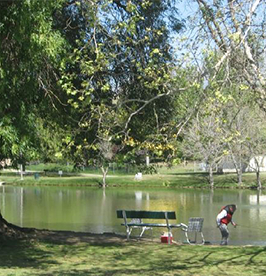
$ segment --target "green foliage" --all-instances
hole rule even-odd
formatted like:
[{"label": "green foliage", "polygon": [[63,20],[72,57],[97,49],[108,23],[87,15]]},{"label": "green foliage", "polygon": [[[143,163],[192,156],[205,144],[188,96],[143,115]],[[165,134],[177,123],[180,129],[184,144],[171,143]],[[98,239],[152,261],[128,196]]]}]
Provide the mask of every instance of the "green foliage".
[{"label": "green foliage", "polygon": [[[93,5],[86,1],[81,1],[66,8],[64,12],[70,13],[73,20],[73,24],[77,26],[78,36],[70,35],[71,31],[64,33],[72,48],[72,53],[61,64],[61,70],[62,76],[59,82],[68,97],[68,102],[72,107],[70,116],[79,124],[76,130],[69,135],[70,140],[68,144],[69,156],[73,156],[75,161],[86,163],[89,158],[103,162],[117,157],[108,158],[104,157],[103,145],[109,143],[113,149],[127,151],[131,148],[123,148],[124,139],[130,136],[142,143],[154,134],[158,134],[173,112],[174,108],[172,99],[168,96],[170,92],[171,74],[173,66],[172,52],[170,44],[170,30],[174,24],[177,31],[178,21],[180,30],[182,24],[174,15],[174,1],[136,1],[127,2],[123,1],[103,1]],[[165,20],[165,15],[171,11],[172,15],[171,20]],[[75,126],[70,123],[69,130]],[[109,157],[113,150],[109,149]],[[157,154],[162,155],[158,150]]]},{"label": "green foliage", "polygon": [[1,1],[0,6],[0,38],[2,42],[0,48],[0,134],[1,143],[0,148],[0,158],[12,158],[15,164],[21,162],[37,152],[37,147],[36,143],[37,139],[35,121],[41,110],[48,105],[46,99],[53,99],[51,90],[52,84],[55,77],[54,70],[63,47],[64,41],[59,32],[53,29],[53,13],[55,9],[59,8],[63,1]]},{"label": "green foliage", "polygon": [[57,172],[60,170],[62,170],[64,172],[70,172],[74,170],[73,165],[68,165],[61,163],[38,163],[40,164],[35,164],[27,165],[26,169],[28,170],[35,171],[44,171],[53,172]]},{"label": "green foliage", "polygon": [[36,128],[36,132],[38,143],[38,151],[36,152],[36,156],[34,160],[41,160],[46,163],[49,162],[58,162],[65,161],[64,156],[65,151],[62,145],[62,141],[66,141],[67,139],[66,133],[62,126],[55,122],[41,118],[37,118],[35,124]]},{"label": "green foliage", "polygon": [[143,165],[139,167],[139,171],[145,174],[154,174],[158,173],[157,167],[156,165],[152,165],[146,166],[147,165]]}]

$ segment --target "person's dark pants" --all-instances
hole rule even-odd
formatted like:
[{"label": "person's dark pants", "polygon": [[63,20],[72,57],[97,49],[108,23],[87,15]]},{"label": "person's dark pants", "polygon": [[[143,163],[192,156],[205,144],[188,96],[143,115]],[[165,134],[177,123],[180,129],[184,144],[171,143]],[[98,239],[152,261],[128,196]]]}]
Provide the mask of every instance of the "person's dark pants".
[{"label": "person's dark pants", "polygon": [[221,230],[222,239],[220,245],[227,245],[228,243],[229,233],[228,228],[226,224],[222,224],[219,226],[220,232]]}]

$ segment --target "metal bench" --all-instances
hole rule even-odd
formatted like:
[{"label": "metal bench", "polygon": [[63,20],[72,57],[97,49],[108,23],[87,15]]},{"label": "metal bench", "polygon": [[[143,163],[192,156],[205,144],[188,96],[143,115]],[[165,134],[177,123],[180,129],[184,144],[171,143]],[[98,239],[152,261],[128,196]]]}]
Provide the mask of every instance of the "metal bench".
[{"label": "metal bench", "polygon": [[[130,225],[129,235],[129,237],[131,233],[134,228],[136,229],[140,229],[141,231],[139,235],[140,239],[146,230],[151,230],[151,232],[153,228],[152,227],[144,226],[143,227],[143,222],[142,219],[136,218],[132,218],[129,223],[131,226]],[[141,224],[142,226],[138,226]]]},{"label": "metal bench", "polygon": [[[185,229],[188,229],[186,225],[182,223],[178,224],[171,224],[170,225],[169,220],[174,220],[176,219],[176,215],[174,211],[146,211],[138,210],[140,211],[134,210],[117,210],[117,218],[120,218],[124,219],[124,223],[122,223],[126,228],[127,236],[127,240],[129,240],[131,233],[133,228],[140,228],[141,232],[140,237],[142,236],[145,231],[153,228],[154,227],[163,227],[168,229],[168,242],[170,245],[170,237],[172,236],[171,229],[174,228],[180,228],[185,231]],[[148,223],[143,221],[143,219],[164,220],[165,220],[165,223],[153,223],[155,222]],[[133,219],[129,222],[128,219]]]},{"label": "metal bench", "polygon": [[[188,243],[191,244],[197,244],[197,233],[200,233],[202,239],[201,244],[205,244],[205,241],[204,236],[202,232],[203,223],[204,219],[203,218],[195,217],[189,219],[188,225],[186,229],[184,229],[186,238]],[[193,241],[191,241],[189,237],[189,232],[191,235],[194,231],[195,235],[195,240]]]}]

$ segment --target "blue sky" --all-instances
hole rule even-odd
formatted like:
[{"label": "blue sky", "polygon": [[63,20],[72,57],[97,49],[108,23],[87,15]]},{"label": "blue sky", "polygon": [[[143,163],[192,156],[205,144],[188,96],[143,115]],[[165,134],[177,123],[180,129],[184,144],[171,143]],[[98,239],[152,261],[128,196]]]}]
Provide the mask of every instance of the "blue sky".
[{"label": "blue sky", "polygon": [[180,13],[180,14],[183,18],[187,18],[187,17],[192,15],[197,10],[198,6],[195,2],[196,1],[188,0],[182,0],[177,3],[177,8],[179,9]]}]

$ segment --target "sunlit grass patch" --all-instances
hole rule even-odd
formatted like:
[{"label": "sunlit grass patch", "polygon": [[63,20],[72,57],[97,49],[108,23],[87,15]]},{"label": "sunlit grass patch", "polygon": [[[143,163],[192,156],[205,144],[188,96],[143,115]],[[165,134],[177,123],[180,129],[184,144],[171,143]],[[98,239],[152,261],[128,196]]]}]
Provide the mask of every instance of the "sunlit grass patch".
[{"label": "sunlit grass patch", "polygon": [[92,244],[84,242],[73,244],[64,244],[63,242],[41,241],[35,240],[29,241],[9,241],[3,242],[0,254],[0,275],[221,275],[222,270],[225,274],[223,275],[264,275],[266,270],[266,247],[244,247],[230,246],[226,247],[212,246],[169,245],[156,242],[132,241],[121,244]]}]

